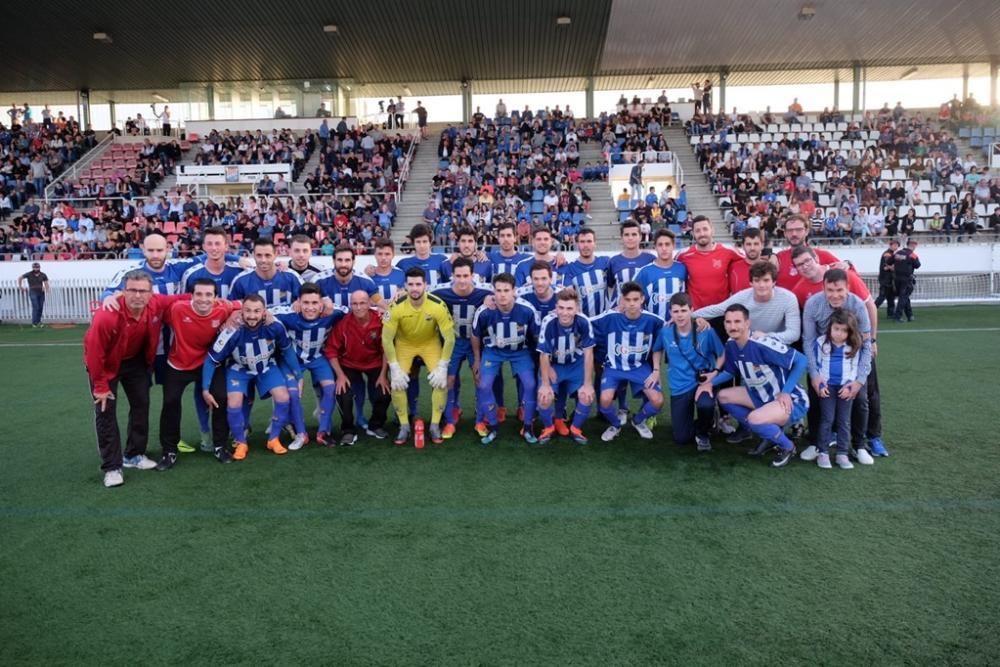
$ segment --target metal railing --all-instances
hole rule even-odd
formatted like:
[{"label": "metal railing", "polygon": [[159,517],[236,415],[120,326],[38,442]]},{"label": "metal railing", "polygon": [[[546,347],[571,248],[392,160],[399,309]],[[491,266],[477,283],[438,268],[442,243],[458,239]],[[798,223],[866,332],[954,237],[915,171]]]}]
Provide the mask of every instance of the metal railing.
[{"label": "metal railing", "polygon": [[114,133],[109,133],[84,155],[61,174],[57,178],[52,180],[44,189],[44,199],[50,202],[50,193],[56,184],[72,179],[75,179],[82,169],[89,166],[92,162],[99,158],[107,148],[114,140]]},{"label": "metal railing", "polygon": [[400,203],[403,199],[403,194],[410,172],[411,163],[417,147],[421,140],[420,135],[414,135],[411,140],[411,145],[407,152],[402,166],[399,171],[397,179],[397,193],[396,198]]},{"label": "metal railing", "polygon": [[[89,322],[94,309],[99,306],[102,292],[108,281],[92,278],[83,279],[63,279],[56,281],[50,281],[50,290],[46,296],[42,319],[43,323],[68,322],[80,323]],[[31,305],[27,291],[17,287],[16,280],[0,281],[0,320],[11,322],[29,322],[31,318]]]}]

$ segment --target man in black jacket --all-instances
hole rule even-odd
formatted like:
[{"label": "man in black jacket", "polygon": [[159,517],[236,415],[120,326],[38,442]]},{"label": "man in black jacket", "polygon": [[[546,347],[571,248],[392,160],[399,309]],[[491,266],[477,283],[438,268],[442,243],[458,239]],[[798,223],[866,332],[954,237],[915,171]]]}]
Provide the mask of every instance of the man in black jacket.
[{"label": "man in black jacket", "polygon": [[887,303],[888,315],[891,319],[895,317],[896,292],[894,282],[894,271],[893,266],[894,256],[900,245],[899,240],[893,239],[889,241],[889,247],[880,256],[878,277],[879,287],[879,292],[875,302],[876,309],[882,306],[883,301]]},{"label": "man in black jacket", "polygon": [[910,299],[914,286],[914,271],[922,266],[916,252],[917,240],[909,239],[906,248],[897,249],[893,257],[894,288],[898,299],[894,318],[901,323],[906,316],[906,321],[912,321],[913,317]]}]

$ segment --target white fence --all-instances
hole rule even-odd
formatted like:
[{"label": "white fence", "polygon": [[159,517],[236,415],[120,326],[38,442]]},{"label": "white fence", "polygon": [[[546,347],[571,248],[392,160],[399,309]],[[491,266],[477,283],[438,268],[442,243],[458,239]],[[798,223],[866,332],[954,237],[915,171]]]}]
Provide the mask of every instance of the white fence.
[{"label": "white fence", "polygon": [[[66,322],[89,322],[93,308],[99,302],[103,289],[107,286],[108,279],[84,278],[66,278],[50,281],[50,290],[46,297],[43,312],[43,323]],[[0,321],[29,322],[31,318],[31,306],[27,291],[18,289],[16,280],[2,280],[0,284]]]}]

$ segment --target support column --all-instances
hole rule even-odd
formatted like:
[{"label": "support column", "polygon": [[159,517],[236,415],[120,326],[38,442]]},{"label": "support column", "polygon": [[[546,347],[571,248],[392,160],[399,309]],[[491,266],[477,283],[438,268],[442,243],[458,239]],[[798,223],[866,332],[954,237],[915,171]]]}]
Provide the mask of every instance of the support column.
[{"label": "support column", "polygon": [[113,100],[109,100],[109,105],[110,125],[112,130],[114,130],[116,126],[116,104]]},{"label": "support column", "polygon": [[852,106],[852,114],[857,114],[859,111],[861,82],[861,67],[860,63],[854,63],[852,70],[853,85]]},{"label": "support column", "polygon": [[466,80],[461,83],[462,106],[463,114],[462,123],[467,123],[470,121],[472,113],[471,109],[472,105],[472,81]]},{"label": "support column", "polygon": [[840,78],[839,69],[835,72],[834,85],[833,108],[839,111],[840,95],[839,90],[840,82]]},{"label": "support column", "polygon": [[209,84],[206,88],[207,110],[208,120],[215,120],[215,89],[213,84]]},{"label": "support column", "polygon": [[1000,102],[998,99],[998,74],[1000,74],[1000,56],[992,56],[990,60],[990,104],[995,110]]},{"label": "support column", "polygon": [[729,70],[726,68],[721,68],[719,72],[719,92],[718,96],[719,104],[718,108],[720,114],[726,114],[726,92]]},{"label": "support column", "polygon": [[586,80],[585,95],[585,113],[587,119],[592,119],[595,117],[594,110],[594,81],[592,77],[588,77]]},{"label": "support column", "polygon": [[962,85],[961,100],[964,101],[968,97],[969,87],[969,63],[964,63],[963,68]]},{"label": "support column", "polygon": [[329,111],[330,109],[331,116],[337,116],[340,112],[340,87],[338,83],[331,83],[331,89],[329,92],[331,97],[330,106]]}]

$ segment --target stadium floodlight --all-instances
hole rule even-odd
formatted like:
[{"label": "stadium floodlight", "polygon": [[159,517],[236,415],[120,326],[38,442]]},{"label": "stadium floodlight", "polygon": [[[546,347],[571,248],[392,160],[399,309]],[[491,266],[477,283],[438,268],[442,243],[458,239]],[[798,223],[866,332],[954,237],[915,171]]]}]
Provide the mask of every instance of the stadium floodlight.
[{"label": "stadium floodlight", "polygon": [[815,17],[816,11],[815,5],[809,4],[804,4],[801,8],[798,14],[798,20],[803,21],[808,21]]},{"label": "stadium floodlight", "polygon": [[323,31],[326,33],[337,33],[339,29],[338,25],[334,24],[327,24],[323,26]]},{"label": "stadium floodlight", "polygon": [[95,41],[99,41],[108,44],[112,43],[112,38],[109,33],[103,32],[95,32],[92,36]]},{"label": "stadium floodlight", "polygon": [[557,25],[570,25],[572,19],[568,16],[564,15],[556,18]]}]

